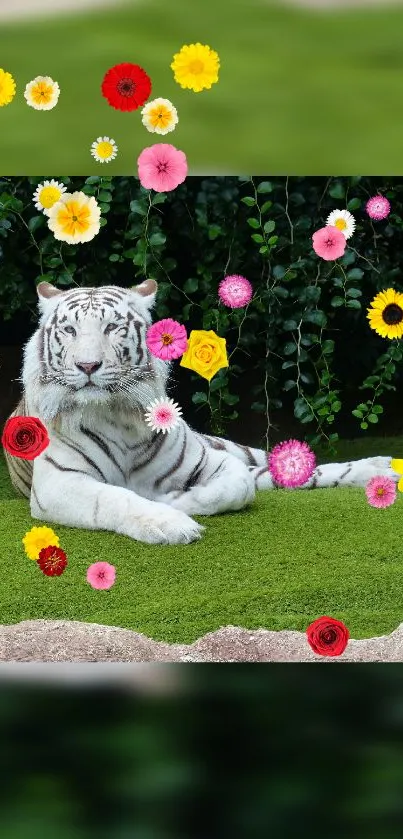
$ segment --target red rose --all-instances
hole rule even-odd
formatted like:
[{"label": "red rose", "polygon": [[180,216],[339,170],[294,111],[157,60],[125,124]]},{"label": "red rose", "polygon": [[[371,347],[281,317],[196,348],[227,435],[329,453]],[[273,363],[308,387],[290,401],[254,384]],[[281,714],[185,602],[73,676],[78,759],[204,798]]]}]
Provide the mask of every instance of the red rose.
[{"label": "red rose", "polygon": [[37,563],[45,575],[50,576],[60,576],[63,572],[68,564],[65,552],[61,548],[54,546],[51,546],[41,549]]},{"label": "red rose", "polygon": [[18,416],[12,418],[7,421],[4,427],[1,441],[4,448],[10,455],[28,460],[32,460],[39,456],[47,447],[50,441],[47,430],[40,420],[35,417],[28,417]]},{"label": "red rose", "polygon": [[338,656],[343,653],[347,645],[350,636],[347,628],[342,622],[327,616],[324,616],[314,621],[306,630],[308,642],[315,653],[326,656]]}]

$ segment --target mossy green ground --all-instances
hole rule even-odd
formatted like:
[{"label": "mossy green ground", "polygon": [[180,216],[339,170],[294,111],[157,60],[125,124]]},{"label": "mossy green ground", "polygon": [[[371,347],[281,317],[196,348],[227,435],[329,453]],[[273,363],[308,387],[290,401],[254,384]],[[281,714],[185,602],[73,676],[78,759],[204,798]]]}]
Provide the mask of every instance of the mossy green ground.
[{"label": "mossy green ground", "polygon": [[[14,74],[18,93],[11,104],[0,109],[0,154],[2,175],[42,175],[137,174],[136,161],[141,149],[157,140],[142,125],[139,111],[129,114],[113,110],[101,96],[100,85],[107,68],[123,61],[138,63],[148,71],[153,83],[152,96],[165,96],[177,106],[180,122],[174,133],[163,139],[186,151],[191,174],[323,174],[400,174],[403,133],[400,104],[401,97],[403,8],[385,8],[380,0],[377,8],[321,13],[317,10],[295,9],[271,0],[135,0],[129,0],[125,5],[90,13],[2,24],[1,66]],[[220,81],[209,90],[197,94],[181,88],[175,82],[169,64],[181,45],[198,41],[212,45],[221,58]],[[38,112],[27,106],[23,95],[26,83],[39,74],[49,74],[60,83],[61,93],[58,106],[48,112]],[[92,141],[102,134],[115,138],[119,148],[118,157],[106,167],[96,163],[89,152]]]},{"label": "mossy green ground", "polygon": [[[14,497],[3,458],[0,462],[0,552],[1,570],[0,623],[7,624],[36,618],[76,620],[129,628],[168,642],[190,642],[207,632],[228,624],[257,628],[304,630],[313,619],[326,613],[344,621],[355,639],[392,632],[403,619],[403,496],[385,511],[369,507],[362,489],[260,492],[253,507],[244,512],[200,519],[207,527],[202,541],[188,546],[166,547],[147,546],[115,534],[54,526],[70,563],[61,578],[47,578],[25,554],[21,541],[27,530],[41,523],[31,518],[27,501]],[[401,454],[401,441],[397,438],[341,442],[337,460],[374,454]],[[114,563],[117,570],[116,584],[107,592],[92,590],[84,579],[88,564],[101,559]]]}]

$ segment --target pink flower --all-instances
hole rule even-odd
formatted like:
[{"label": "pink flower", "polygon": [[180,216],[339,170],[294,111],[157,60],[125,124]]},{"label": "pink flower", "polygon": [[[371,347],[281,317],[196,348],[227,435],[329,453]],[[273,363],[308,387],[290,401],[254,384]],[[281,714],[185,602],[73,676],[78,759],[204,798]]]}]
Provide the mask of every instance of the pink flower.
[{"label": "pink flower", "polygon": [[388,199],[380,195],[375,196],[370,198],[366,205],[366,210],[369,217],[375,220],[381,220],[385,218],[389,215],[391,208],[390,201],[389,203]]},{"label": "pink flower", "polygon": [[106,562],[101,561],[91,564],[87,570],[87,576],[86,574],[87,581],[93,588],[98,590],[109,589],[112,587],[115,581],[116,571],[114,566]]},{"label": "pink flower", "polygon": [[165,143],[160,143],[144,149],[137,160],[139,177],[142,186],[147,189],[153,189],[158,192],[165,192],[173,190],[186,179],[188,169],[186,155],[181,151],[176,149],[173,145]]},{"label": "pink flower", "polygon": [[225,277],[219,284],[218,292],[220,300],[229,307],[234,308],[239,308],[248,304],[252,297],[253,291],[251,283],[244,277],[240,275],[231,275]]},{"label": "pink flower", "polygon": [[268,456],[268,463],[269,469],[275,482],[280,485],[286,487],[296,487],[305,484],[313,474],[316,464],[316,459],[314,454],[310,448],[306,443],[291,439],[275,446]]},{"label": "pink flower", "polygon": [[370,479],[366,485],[365,491],[369,504],[374,507],[381,508],[387,507],[393,504],[396,499],[396,486],[394,482],[391,478],[382,476],[377,476]]},{"label": "pink flower", "polygon": [[148,328],[146,335],[146,344],[150,352],[155,356],[163,360],[170,360],[178,358],[186,351],[187,345],[187,335],[186,328],[181,324],[170,318],[166,318],[155,323]]},{"label": "pink flower", "polygon": [[169,398],[163,398],[154,400],[147,408],[145,414],[145,422],[155,431],[160,431],[164,434],[171,431],[177,424],[182,413],[181,408]]},{"label": "pink flower", "polygon": [[314,233],[312,237],[313,247],[316,253],[325,260],[329,261],[337,259],[343,255],[346,247],[346,239],[342,232],[336,227],[329,225],[327,225]]}]

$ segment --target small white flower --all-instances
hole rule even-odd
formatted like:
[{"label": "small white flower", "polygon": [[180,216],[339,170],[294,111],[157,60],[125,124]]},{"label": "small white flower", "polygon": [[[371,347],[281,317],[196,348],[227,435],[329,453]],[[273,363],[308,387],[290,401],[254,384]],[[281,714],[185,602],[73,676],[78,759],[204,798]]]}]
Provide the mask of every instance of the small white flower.
[{"label": "small white flower", "polygon": [[356,225],[353,215],[348,210],[334,210],[329,215],[327,219],[326,225],[337,227],[342,232],[346,239],[350,238],[354,233]]},{"label": "small white flower", "polygon": [[60,200],[63,193],[66,192],[66,186],[52,178],[51,180],[46,180],[37,186],[32,199],[35,204],[36,209],[43,211],[46,216],[48,212],[55,203]]},{"label": "small white flower", "polygon": [[152,428],[152,430],[164,433],[169,432],[176,426],[181,416],[182,412],[181,408],[171,398],[167,398],[156,399],[146,408],[145,417],[146,424]]},{"label": "small white flower", "polygon": [[38,76],[27,84],[25,89],[24,96],[29,106],[37,110],[49,110],[54,108],[59,100],[60,90],[58,83],[54,81],[51,77],[43,76]]},{"label": "small white flower", "polygon": [[178,117],[177,110],[169,100],[162,98],[158,98],[145,105],[141,112],[142,116],[142,122],[149,132],[164,135],[174,130],[178,122]]},{"label": "small white flower", "polygon": [[118,148],[114,140],[106,136],[104,137],[98,137],[97,140],[92,143],[91,148],[91,153],[97,162],[102,163],[107,163],[114,159],[117,156]]}]

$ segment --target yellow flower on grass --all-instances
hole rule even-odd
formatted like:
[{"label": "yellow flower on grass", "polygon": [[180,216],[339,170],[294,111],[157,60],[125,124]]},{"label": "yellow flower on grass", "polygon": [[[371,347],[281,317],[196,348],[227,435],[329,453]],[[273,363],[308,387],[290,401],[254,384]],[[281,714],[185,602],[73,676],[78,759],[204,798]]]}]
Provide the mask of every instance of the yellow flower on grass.
[{"label": "yellow flower on grass", "polygon": [[114,159],[117,156],[118,148],[114,140],[106,137],[98,137],[97,140],[92,143],[91,148],[91,153],[97,162],[102,163],[107,163]]},{"label": "yellow flower on grass", "polygon": [[16,89],[16,85],[14,79],[10,73],[0,69],[0,107],[7,105],[12,101],[15,95]]},{"label": "yellow flower on grass", "polygon": [[208,46],[197,43],[195,44],[185,45],[181,48],[180,52],[174,55],[174,59],[170,66],[174,73],[174,80],[183,88],[187,88],[197,92],[211,88],[212,84],[218,82],[218,74],[220,63],[218,54]]},{"label": "yellow flower on grass", "polygon": [[397,473],[401,475],[402,475],[398,483],[398,488],[400,492],[403,492],[403,459],[392,459],[390,465],[393,470]]},{"label": "yellow flower on grass", "polygon": [[53,232],[56,239],[72,244],[88,242],[99,232],[101,211],[94,196],[88,196],[81,192],[65,193],[57,203],[52,206],[48,213],[48,227]]},{"label": "yellow flower on grass", "polygon": [[228,361],[226,347],[226,340],[220,337],[212,330],[192,330],[189,337],[187,348],[181,359],[180,366],[193,370],[201,376],[210,381],[217,372],[224,367],[228,367]]},{"label": "yellow flower on grass", "polygon": [[169,100],[162,98],[158,98],[145,105],[141,112],[142,116],[142,122],[149,132],[154,132],[158,134],[164,135],[174,130],[178,122],[178,117],[177,110]]},{"label": "yellow flower on grass", "polygon": [[36,209],[41,210],[47,215],[50,208],[58,201],[59,201],[63,193],[66,192],[66,186],[63,184],[53,179],[49,180],[46,180],[42,183],[38,185],[33,195],[33,199]]},{"label": "yellow flower on grass", "polygon": [[46,526],[39,527],[32,527],[30,531],[26,533],[22,541],[27,555],[29,559],[36,560],[39,558],[39,554],[42,549],[51,546],[59,547],[59,538],[52,529]]},{"label": "yellow flower on grass", "polygon": [[367,315],[371,328],[383,337],[391,339],[401,338],[403,335],[403,294],[396,292],[394,289],[390,288],[377,294],[372,302]]},{"label": "yellow flower on grass", "polygon": [[60,89],[58,83],[48,76],[38,76],[26,85],[24,96],[29,106],[37,110],[49,110],[55,107],[58,101],[60,93]]}]

